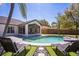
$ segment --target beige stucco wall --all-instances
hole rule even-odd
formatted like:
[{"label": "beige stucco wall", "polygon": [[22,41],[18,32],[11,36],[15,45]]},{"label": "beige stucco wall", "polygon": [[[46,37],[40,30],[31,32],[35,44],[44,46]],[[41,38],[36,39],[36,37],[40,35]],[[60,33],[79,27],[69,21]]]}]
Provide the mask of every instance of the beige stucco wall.
[{"label": "beige stucco wall", "polygon": [[25,35],[28,35],[28,25],[26,23],[25,28]]},{"label": "beige stucco wall", "polygon": [[14,26],[15,35],[16,34],[18,34],[18,26]]},{"label": "beige stucco wall", "polygon": [[[9,25],[9,26],[13,26],[14,28],[14,32],[16,33],[8,33],[5,35],[17,35],[18,33],[18,27],[13,25]],[[0,24],[0,35],[1,37],[4,31],[5,25],[4,24]]]},{"label": "beige stucco wall", "polygon": [[4,31],[5,25],[1,24],[0,25],[0,35],[1,37]]}]

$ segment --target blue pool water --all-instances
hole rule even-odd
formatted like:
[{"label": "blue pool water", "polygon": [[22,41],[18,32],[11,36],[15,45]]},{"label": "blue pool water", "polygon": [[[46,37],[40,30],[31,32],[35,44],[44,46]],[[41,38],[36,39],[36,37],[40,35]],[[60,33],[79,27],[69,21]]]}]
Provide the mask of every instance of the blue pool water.
[{"label": "blue pool water", "polygon": [[28,37],[24,38],[24,41],[35,43],[55,43],[64,42],[63,37],[61,36],[36,36],[34,37]]}]

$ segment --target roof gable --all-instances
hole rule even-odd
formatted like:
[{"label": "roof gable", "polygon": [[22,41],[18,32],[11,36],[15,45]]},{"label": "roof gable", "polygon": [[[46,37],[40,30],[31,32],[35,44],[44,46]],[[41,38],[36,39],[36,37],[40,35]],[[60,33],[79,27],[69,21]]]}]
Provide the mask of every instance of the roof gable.
[{"label": "roof gable", "polygon": [[35,21],[39,23],[41,26],[41,24],[38,20],[34,19],[36,20],[32,20],[25,23],[28,24]]}]

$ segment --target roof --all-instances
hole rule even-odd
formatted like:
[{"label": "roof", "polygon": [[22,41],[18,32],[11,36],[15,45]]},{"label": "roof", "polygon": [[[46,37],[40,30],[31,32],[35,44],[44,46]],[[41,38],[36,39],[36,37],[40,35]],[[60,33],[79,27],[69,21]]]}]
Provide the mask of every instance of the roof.
[{"label": "roof", "polygon": [[36,21],[37,22],[41,25],[41,23],[37,20],[36,19],[26,22],[26,24]]},{"label": "roof", "polygon": [[48,26],[42,26],[42,28],[49,29],[51,28]]},{"label": "roof", "polygon": [[[30,21],[24,22],[17,19],[12,18],[10,22],[10,25],[23,25],[28,24],[35,21],[38,22],[41,26],[45,26],[43,25],[39,22],[39,21],[35,19]],[[7,20],[7,17],[4,16],[0,16],[0,24],[6,24]]]},{"label": "roof", "polygon": [[35,21],[37,22],[42,26],[47,28],[51,28],[48,26],[42,24],[42,22],[41,24],[39,20],[33,19],[35,20],[28,21],[24,24],[28,24]]},{"label": "roof", "polygon": [[[28,24],[35,21],[39,23],[41,25],[42,25],[38,20],[34,19],[35,20],[28,21],[24,23],[23,24],[23,25]],[[20,25],[22,25],[21,23]]]},{"label": "roof", "polygon": [[[12,18],[10,22],[11,25],[18,25],[24,23],[26,23],[17,19]],[[6,24],[7,20],[8,17],[2,16],[0,16],[0,24]]]}]

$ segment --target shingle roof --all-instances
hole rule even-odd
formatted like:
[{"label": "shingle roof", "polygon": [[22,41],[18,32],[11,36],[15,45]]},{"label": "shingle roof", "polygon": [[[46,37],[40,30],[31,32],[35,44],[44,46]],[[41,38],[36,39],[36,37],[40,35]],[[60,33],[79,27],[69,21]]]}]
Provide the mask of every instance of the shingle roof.
[{"label": "shingle roof", "polygon": [[[26,23],[19,20],[12,18],[10,24],[13,25],[18,25],[24,23]],[[7,19],[8,18],[4,16],[0,16],[0,24],[6,24]]]}]

